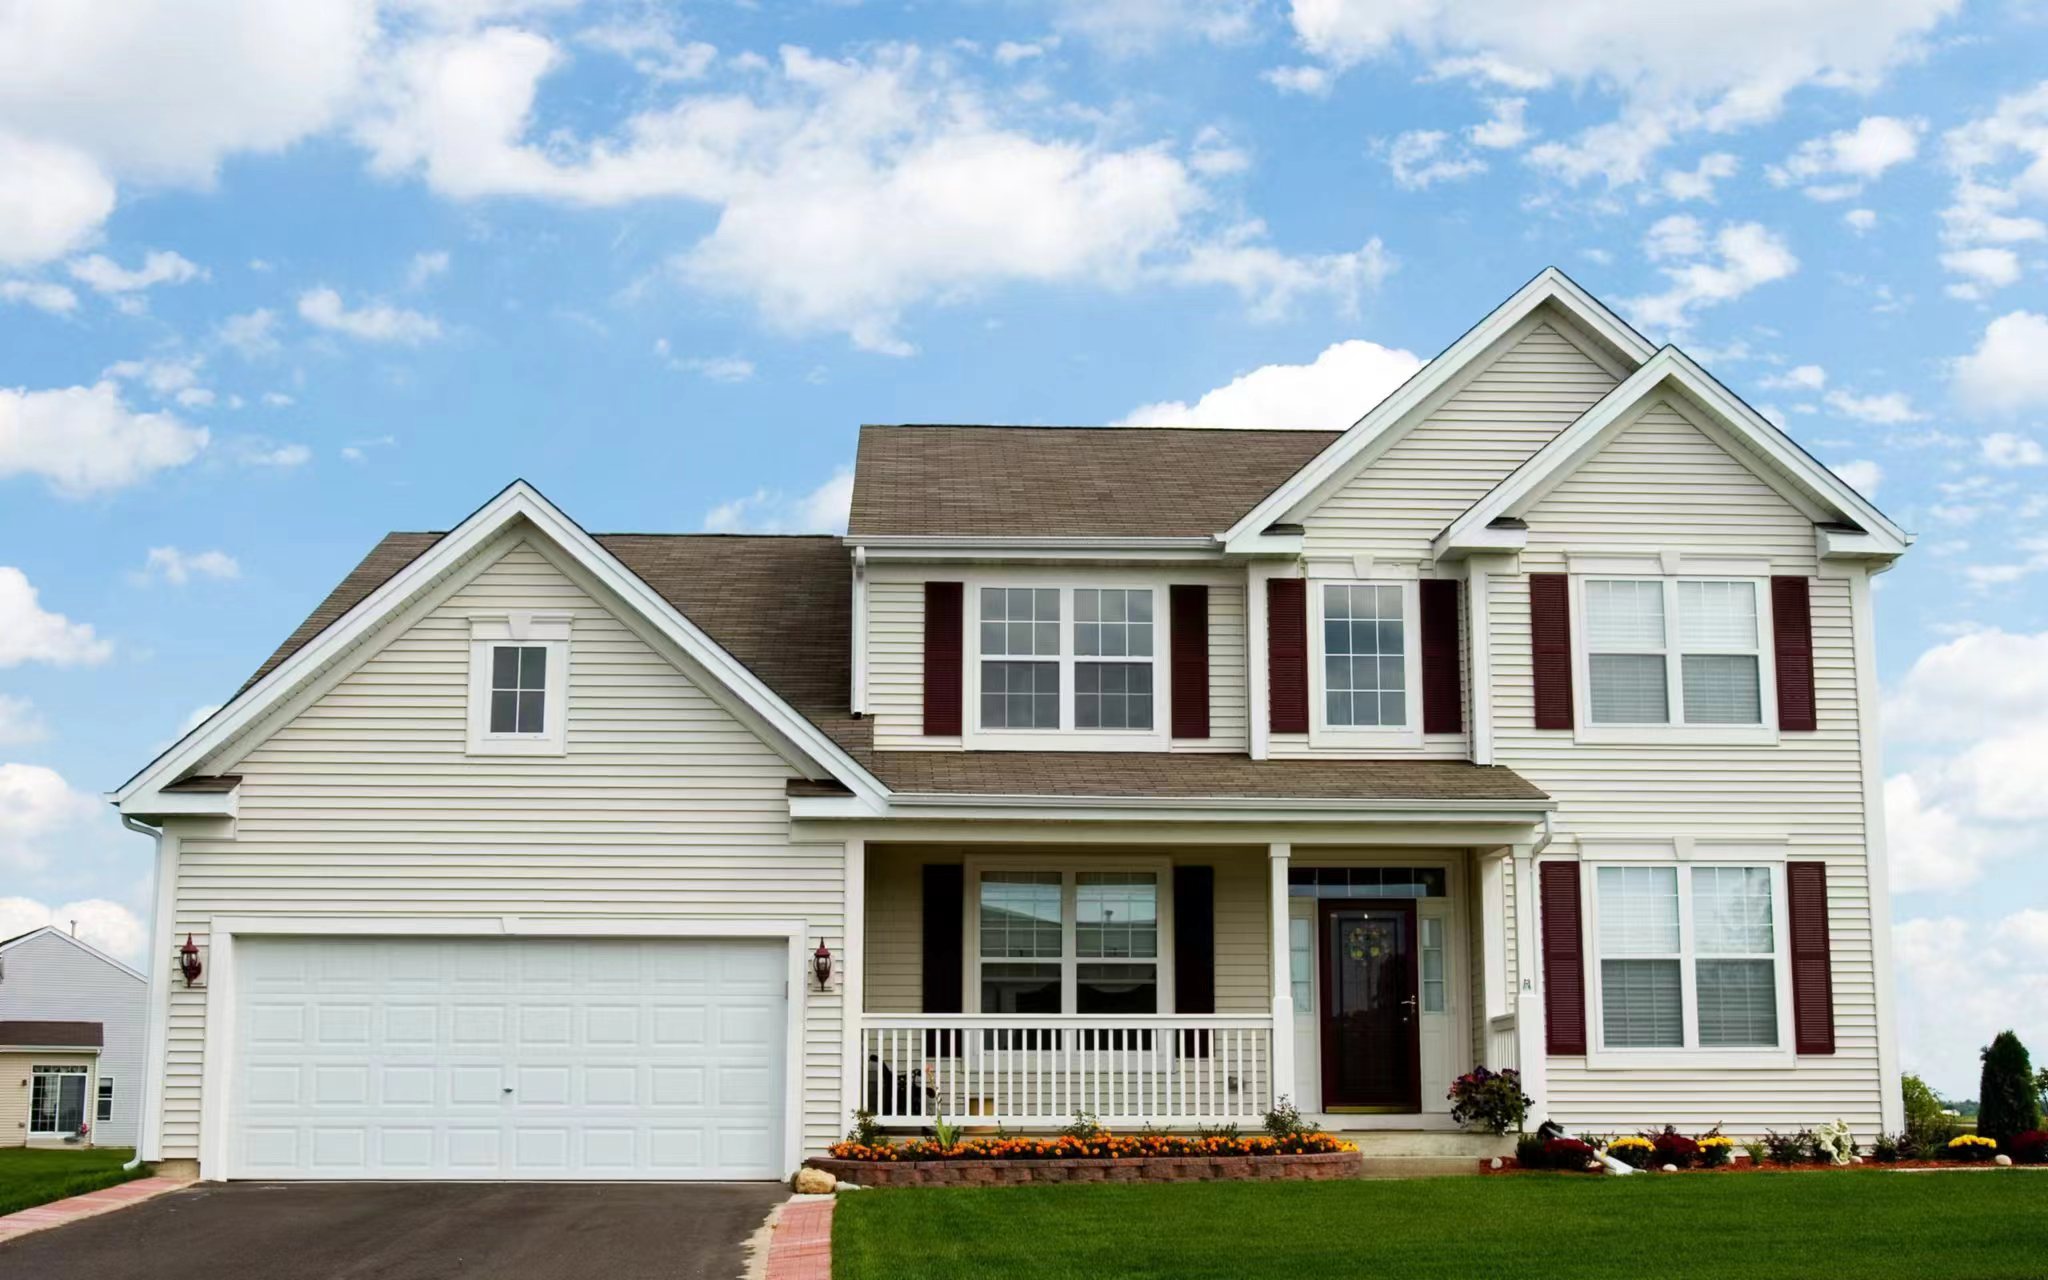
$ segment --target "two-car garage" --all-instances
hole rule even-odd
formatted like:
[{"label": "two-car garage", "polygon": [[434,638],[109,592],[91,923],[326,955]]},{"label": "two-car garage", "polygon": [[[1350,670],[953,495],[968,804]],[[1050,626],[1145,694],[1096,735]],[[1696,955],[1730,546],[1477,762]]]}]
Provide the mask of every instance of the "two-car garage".
[{"label": "two-car garage", "polygon": [[786,1174],[790,949],[783,938],[688,938],[253,936],[235,942],[225,1164],[232,1177],[339,1179],[758,1179]]}]

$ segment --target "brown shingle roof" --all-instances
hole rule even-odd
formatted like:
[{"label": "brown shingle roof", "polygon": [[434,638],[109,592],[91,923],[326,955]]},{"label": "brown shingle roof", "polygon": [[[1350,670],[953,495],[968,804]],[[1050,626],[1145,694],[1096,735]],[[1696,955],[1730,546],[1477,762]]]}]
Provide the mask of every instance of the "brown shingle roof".
[{"label": "brown shingle roof", "polygon": [[0,1021],[0,1045],[13,1046],[99,1048],[103,1046],[103,1028],[100,1022],[74,1021]]},{"label": "brown shingle roof", "polygon": [[849,531],[856,536],[905,535],[1006,536],[1205,536],[1229,527],[1336,438],[1337,432],[1168,428],[866,426],[860,432]]},{"label": "brown shingle roof", "polygon": [[1267,799],[1323,799],[1456,801],[1544,801],[1546,794],[1510,770],[1453,760],[1253,760],[1241,754],[1172,753],[888,751],[870,756],[876,771],[892,790],[918,794]]}]

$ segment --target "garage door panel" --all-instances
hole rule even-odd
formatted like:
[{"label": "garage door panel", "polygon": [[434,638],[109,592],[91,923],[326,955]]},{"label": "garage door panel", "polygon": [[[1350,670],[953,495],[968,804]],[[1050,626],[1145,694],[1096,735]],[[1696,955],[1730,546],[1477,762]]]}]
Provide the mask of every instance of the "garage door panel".
[{"label": "garage door panel", "polygon": [[239,1000],[230,1143],[237,1177],[635,1178],[776,1177],[780,1172],[784,949],[777,943],[697,940],[255,939],[237,947]]}]

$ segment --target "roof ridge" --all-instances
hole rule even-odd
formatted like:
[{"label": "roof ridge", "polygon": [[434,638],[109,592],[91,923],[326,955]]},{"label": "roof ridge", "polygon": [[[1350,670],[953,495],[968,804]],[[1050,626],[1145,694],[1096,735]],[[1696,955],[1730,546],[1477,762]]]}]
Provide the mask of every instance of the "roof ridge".
[{"label": "roof ridge", "polygon": [[906,423],[863,423],[859,430],[938,430],[1074,432],[1128,433],[1153,432],[1222,434],[1341,435],[1344,428],[1241,427],[1210,425],[1167,425],[971,423],[910,422]]}]

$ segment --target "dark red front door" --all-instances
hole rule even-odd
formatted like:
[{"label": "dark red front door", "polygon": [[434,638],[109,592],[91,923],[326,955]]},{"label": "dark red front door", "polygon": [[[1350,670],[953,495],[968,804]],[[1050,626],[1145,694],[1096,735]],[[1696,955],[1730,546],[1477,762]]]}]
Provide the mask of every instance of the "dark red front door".
[{"label": "dark red front door", "polygon": [[1414,901],[1364,902],[1327,898],[1319,903],[1319,946],[1324,972],[1322,1044],[1323,1103],[1326,1110],[1419,1111],[1419,1025],[1417,1017],[1416,908]]}]

